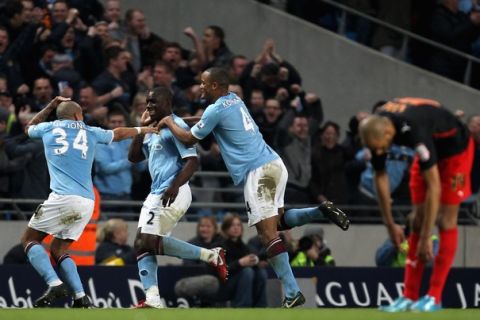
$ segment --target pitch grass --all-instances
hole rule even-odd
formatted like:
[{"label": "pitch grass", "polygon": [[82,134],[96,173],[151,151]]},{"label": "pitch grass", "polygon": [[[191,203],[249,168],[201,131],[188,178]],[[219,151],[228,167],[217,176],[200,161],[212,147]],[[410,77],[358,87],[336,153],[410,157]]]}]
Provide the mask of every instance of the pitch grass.
[{"label": "pitch grass", "polygon": [[161,310],[151,309],[134,310],[130,309],[95,309],[91,310],[65,309],[0,309],[0,320],[7,320],[113,320],[219,320],[331,320],[413,320],[461,320],[480,319],[480,309],[469,309],[465,310],[455,309],[448,309],[433,313],[406,313],[388,314],[372,309],[330,309],[320,308],[289,310],[281,309],[165,309]]}]

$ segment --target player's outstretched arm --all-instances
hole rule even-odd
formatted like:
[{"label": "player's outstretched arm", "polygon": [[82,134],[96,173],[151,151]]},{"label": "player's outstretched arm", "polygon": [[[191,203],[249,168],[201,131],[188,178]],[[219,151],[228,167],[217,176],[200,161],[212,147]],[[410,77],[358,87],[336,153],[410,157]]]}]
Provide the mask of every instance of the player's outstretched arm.
[{"label": "player's outstretched arm", "polygon": [[114,141],[120,141],[129,138],[135,137],[136,135],[150,133],[158,133],[158,129],[155,127],[136,127],[130,128],[124,127],[120,127],[113,130],[114,135],[113,140]]},{"label": "player's outstretched arm", "polygon": [[50,101],[48,105],[34,116],[30,121],[25,128],[25,132],[28,136],[28,128],[33,125],[36,125],[45,121],[53,110],[55,110],[60,103],[62,102],[71,100],[70,98],[66,98],[61,96],[56,96],[55,98]]},{"label": "player's outstretched arm", "polygon": [[397,249],[400,249],[401,245],[405,238],[403,230],[399,225],[395,223],[392,213],[391,208],[391,200],[389,184],[388,176],[385,170],[381,170],[379,171],[375,171],[374,181],[377,192],[377,197],[382,214],[384,222],[386,226],[391,240]]},{"label": "player's outstretched arm", "polygon": [[199,162],[197,157],[189,157],[184,159],[184,163],[182,169],[176,177],[171,184],[164,192],[162,196],[162,202],[163,206],[168,206],[173,203],[178,194],[179,188],[190,180],[194,173],[199,167]]},{"label": "player's outstretched arm", "polygon": [[128,156],[128,160],[133,163],[137,163],[142,161],[145,159],[145,155],[142,151],[143,142],[145,135],[143,134],[139,134],[134,137],[134,138],[129,148]]},{"label": "player's outstretched arm", "polygon": [[184,129],[177,125],[171,116],[166,116],[168,117],[165,117],[159,122],[158,127],[160,129],[167,127],[168,127],[174,136],[184,144],[187,146],[192,146],[199,141],[198,140],[198,139],[192,135],[191,131],[188,131]]}]

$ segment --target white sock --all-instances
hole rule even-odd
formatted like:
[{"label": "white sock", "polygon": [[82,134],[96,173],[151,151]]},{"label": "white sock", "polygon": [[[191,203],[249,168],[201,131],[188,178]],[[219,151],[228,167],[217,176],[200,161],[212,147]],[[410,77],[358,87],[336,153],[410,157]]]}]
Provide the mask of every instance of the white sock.
[{"label": "white sock", "polygon": [[201,248],[200,253],[200,260],[205,262],[209,263],[213,261],[215,257],[215,253],[214,251],[209,249]]},{"label": "white sock", "polygon": [[78,292],[80,293],[75,293],[75,299],[79,299],[85,296],[85,292]]},{"label": "white sock", "polygon": [[47,284],[51,287],[53,287],[61,285],[63,282],[61,280],[57,279],[58,280],[55,280]]},{"label": "white sock", "polygon": [[146,290],[146,300],[147,304],[154,306],[160,305],[161,303],[158,286],[154,286],[156,285],[152,286]]}]

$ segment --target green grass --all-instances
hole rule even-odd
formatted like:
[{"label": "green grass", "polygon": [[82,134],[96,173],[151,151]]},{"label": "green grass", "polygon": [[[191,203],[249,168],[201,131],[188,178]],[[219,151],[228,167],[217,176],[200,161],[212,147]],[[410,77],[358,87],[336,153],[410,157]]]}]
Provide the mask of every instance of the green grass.
[{"label": "green grass", "polygon": [[66,309],[0,309],[0,320],[59,320],[63,319],[74,320],[168,320],[244,320],[315,320],[385,320],[421,320],[425,319],[440,320],[461,320],[480,319],[480,309],[474,309],[463,310],[457,309],[447,309],[439,312],[418,314],[414,313],[385,314],[374,309],[328,309],[324,308],[318,309],[296,309],[292,310],[278,309],[171,309],[157,310],[149,309],[143,310],[121,309],[72,310]]}]

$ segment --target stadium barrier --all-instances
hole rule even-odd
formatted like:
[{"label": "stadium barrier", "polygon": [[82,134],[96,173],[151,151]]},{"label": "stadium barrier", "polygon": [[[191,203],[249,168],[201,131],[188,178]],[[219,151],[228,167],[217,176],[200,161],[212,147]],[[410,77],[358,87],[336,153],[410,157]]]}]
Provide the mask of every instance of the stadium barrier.
[{"label": "stadium barrier", "polygon": [[[395,268],[295,268],[294,272],[307,299],[307,306],[328,307],[376,307],[390,303],[402,292],[403,269]],[[138,303],[144,296],[141,284],[138,278],[138,270],[136,266],[116,267],[80,267],[79,270],[86,292],[90,295],[95,306],[101,308],[128,308]],[[18,307],[23,308],[31,308],[34,300],[42,293],[46,286],[31,266],[25,265],[2,265],[0,269],[0,308]],[[447,308],[478,308],[480,304],[480,268],[453,268],[449,276],[445,289],[443,299],[443,306]],[[158,269],[160,292],[168,307],[187,308],[191,306],[190,301],[182,297],[176,297],[174,293],[175,282],[183,277],[197,275],[202,272],[202,268],[171,266],[165,266]],[[282,295],[278,285],[270,287],[266,294],[279,299],[269,299],[269,306],[279,306]],[[428,276],[431,270],[427,270],[422,289],[425,293]],[[270,282],[277,282],[271,269],[269,271]],[[63,301],[59,306],[66,306],[67,301]]]}]

